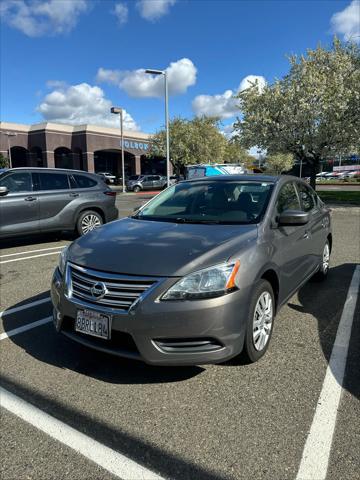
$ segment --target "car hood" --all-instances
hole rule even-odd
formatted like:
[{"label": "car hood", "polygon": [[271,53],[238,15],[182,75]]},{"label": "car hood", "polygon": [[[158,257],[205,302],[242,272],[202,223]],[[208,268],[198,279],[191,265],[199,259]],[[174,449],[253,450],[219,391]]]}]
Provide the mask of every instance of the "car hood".
[{"label": "car hood", "polygon": [[257,225],[225,225],[183,224],[142,220],[126,218],[121,220],[112,222],[76,240],[69,248],[69,261],[81,266],[104,271],[117,273],[150,276],[182,276],[197,270],[226,261],[231,257],[239,253],[241,249],[256,241],[257,235]]}]

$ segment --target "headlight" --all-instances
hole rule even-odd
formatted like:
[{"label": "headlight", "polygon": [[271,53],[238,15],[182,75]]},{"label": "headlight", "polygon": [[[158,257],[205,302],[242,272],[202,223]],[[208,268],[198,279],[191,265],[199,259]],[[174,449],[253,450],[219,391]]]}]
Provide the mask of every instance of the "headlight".
[{"label": "headlight", "polygon": [[65,269],[68,253],[68,246],[65,246],[60,253],[59,258],[59,265],[58,265],[61,275],[64,275]]},{"label": "headlight", "polygon": [[198,299],[221,296],[237,288],[235,282],[235,278],[240,266],[240,261],[236,261],[235,263],[227,264],[223,264],[204,269],[186,276],[179,281],[174,285],[162,296],[161,300],[175,300]]}]

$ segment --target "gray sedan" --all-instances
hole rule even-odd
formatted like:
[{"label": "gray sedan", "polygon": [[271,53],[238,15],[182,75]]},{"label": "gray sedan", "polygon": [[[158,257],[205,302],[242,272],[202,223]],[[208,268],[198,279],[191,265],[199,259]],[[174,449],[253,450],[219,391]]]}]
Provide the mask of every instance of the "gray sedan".
[{"label": "gray sedan", "polygon": [[151,200],[132,216],[102,227],[75,241],[61,255],[59,265],[54,274],[51,289],[56,329],[76,341],[102,351],[159,365],[184,365],[223,362],[241,353],[250,362],[256,361],[264,355],[270,343],[276,312],[305,282],[315,275],[322,280],[328,273],[332,239],[329,211],[311,188],[304,182],[294,177],[246,176],[233,175],[202,178],[173,185]]}]

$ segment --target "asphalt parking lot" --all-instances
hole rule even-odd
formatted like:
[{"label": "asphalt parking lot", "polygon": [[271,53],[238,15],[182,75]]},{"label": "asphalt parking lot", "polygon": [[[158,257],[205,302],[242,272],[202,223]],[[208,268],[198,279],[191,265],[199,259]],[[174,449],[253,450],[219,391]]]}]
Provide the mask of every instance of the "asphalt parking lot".
[{"label": "asphalt parking lot", "polygon": [[[2,241],[0,257],[1,318],[0,335],[1,361],[1,387],[16,396],[13,403],[18,402],[17,414],[4,407],[1,420],[1,478],[8,479],[141,479],[154,478],[153,472],[162,478],[178,480],[269,480],[306,479],[297,476],[306,444],[319,460],[329,448],[327,480],[354,480],[360,477],[360,304],[356,291],[360,259],[360,208],[334,208],[332,213],[334,240],[330,274],[325,283],[308,282],[283,308],[277,316],[272,343],[266,356],[256,364],[247,366],[235,360],[226,364],[176,368],[156,367],[112,357],[86,348],[56,333],[50,320],[49,284],[61,248],[74,239],[70,234]],[[327,373],[339,324],[350,301],[355,307],[343,386],[339,403],[334,434],[329,441],[317,437],[313,443],[308,441],[318,412],[333,394],[333,390],[319,400]],[[116,201],[121,217],[148,199],[150,195],[119,195]],[[64,441],[51,434],[57,421],[61,421]],[[319,427],[322,433],[331,422],[330,413]],[[39,425],[45,419],[50,430],[47,434]],[[340,353],[345,349],[338,336],[336,346]],[[124,469],[109,468],[123,460]],[[341,383],[339,371],[332,371],[334,379]],[[317,476],[307,477],[316,480],[322,478],[320,469]],[[36,411],[49,416],[36,417]],[[135,462],[126,465],[127,458]]]}]

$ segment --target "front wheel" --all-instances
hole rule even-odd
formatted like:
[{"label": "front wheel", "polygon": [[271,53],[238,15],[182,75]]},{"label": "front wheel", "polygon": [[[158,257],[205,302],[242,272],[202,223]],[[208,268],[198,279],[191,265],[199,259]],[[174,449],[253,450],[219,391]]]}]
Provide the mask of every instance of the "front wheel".
[{"label": "front wheel", "polygon": [[269,345],[273,329],[275,314],[275,303],[273,290],[269,282],[265,280],[261,280],[256,287],[251,298],[248,321],[243,351],[242,354],[246,361],[253,363],[260,359],[265,353]]},{"label": "front wheel", "polygon": [[140,191],[140,187],[139,186],[135,186],[133,189],[134,192],[137,193]]},{"label": "front wheel", "polygon": [[89,211],[82,212],[78,218],[76,227],[77,231],[80,236],[84,235],[95,229],[100,227],[103,223],[103,219],[99,213],[91,210],[87,210]]}]

